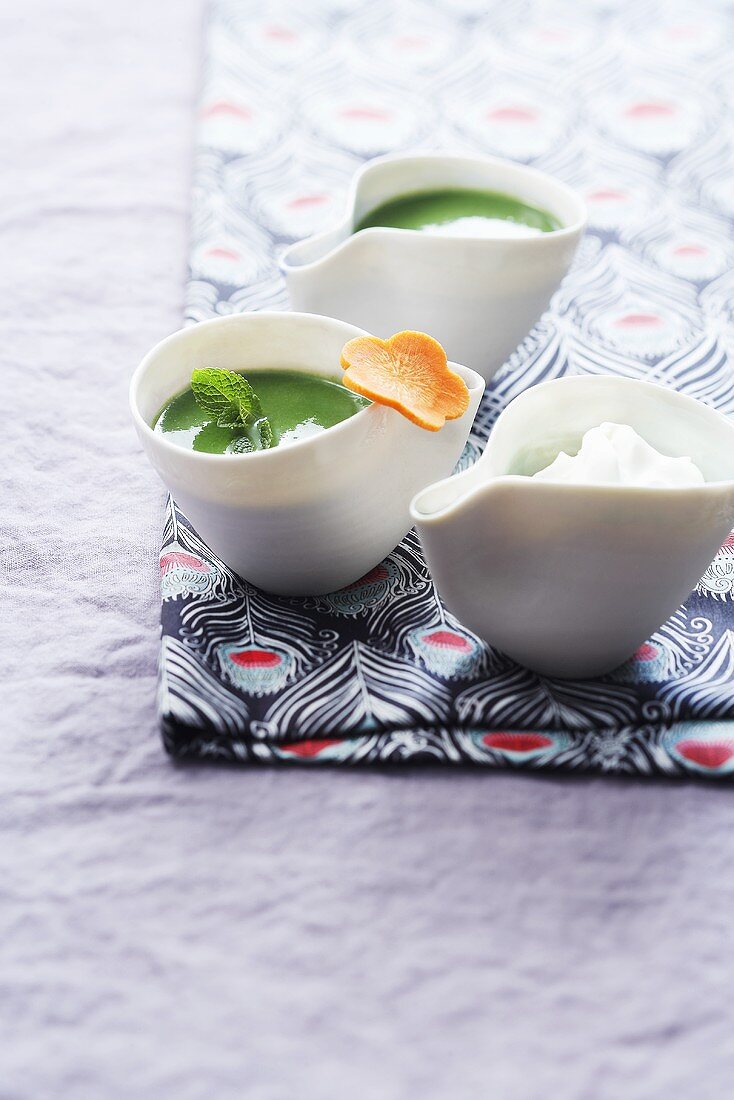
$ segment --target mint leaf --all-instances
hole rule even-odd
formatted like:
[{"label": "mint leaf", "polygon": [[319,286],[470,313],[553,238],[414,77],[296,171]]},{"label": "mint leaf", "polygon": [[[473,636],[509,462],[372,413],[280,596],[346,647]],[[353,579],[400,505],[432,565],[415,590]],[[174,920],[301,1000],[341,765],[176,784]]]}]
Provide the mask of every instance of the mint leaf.
[{"label": "mint leaf", "polygon": [[273,445],[273,431],[270,422],[267,417],[261,416],[255,423],[255,428],[258,434],[262,449],[270,449]]},{"label": "mint leaf", "polygon": [[257,396],[252,388],[245,378],[241,376],[236,376],[242,385],[239,390],[237,399],[241,417],[246,421],[251,418],[262,417],[263,413],[261,404]]},{"label": "mint leaf", "polygon": [[248,453],[254,451],[254,445],[247,435],[240,435],[231,443],[231,449],[233,453]]},{"label": "mint leaf", "polygon": [[[260,441],[260,449],[269,449],[273,444],[273,436],[272,427],[269,421],[266,417],[262,417],[254,422],[254,429]],[[232,442],[231,447],[232,453],[248,453],[258,449],[247,434],[239,436]]]},{"label": "mint leaf", "polygon": [[[248,427],[254,420],[263,448],[272,447],[272,427],[265,416],[259,399],[248,381],[237,372],[215,368],[198,369],[193,372],[191,384],[197,402],[204,412],[213,418],[218,427],[227,428]],[[237,450],[245,452],[249,449],[244,444]]]},{"label": "mint leaf", "polygon": [[233,371],[211,368],[197,370],[193,371],[191,384],[197,402],[204,411],[215,420],[219,427],[232,427],[245,426],[252,415],[263,415],[260,403],[252,388],[243,376]]},{"label": "mint leaf", "polygon": [[194,437],[193,444],[193,450],[209,453],[224,453],[231,437],[231,430],[220,427],[214,422],[210,422],[201,428]]}]

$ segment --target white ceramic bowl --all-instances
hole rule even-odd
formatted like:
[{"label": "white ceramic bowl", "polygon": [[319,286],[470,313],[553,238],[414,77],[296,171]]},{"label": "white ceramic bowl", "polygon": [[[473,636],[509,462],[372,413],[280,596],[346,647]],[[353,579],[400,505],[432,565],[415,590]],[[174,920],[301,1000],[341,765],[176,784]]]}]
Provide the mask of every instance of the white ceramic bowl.
[{"label": "white ceramic bowl", "polygon": [[[489,380],[541,316],[568,269],[588,218],[582,199],[562,182],[534,169],[497,158],[426,154],[389,156],[370,161],[357,172],[352,183],[345,216],[336,228],[291,246],[280,259],[293,309],[338,317],[384,338],[405,328],[427,331],[443,344],[449,357],[470,367]],[[375,227],[354,233],[354,227],[373,208],[399,195],[439,188],[474,188],[503,192],[549,211],[562,222],[559,230],[527,238],[443,237],[404,229]]]},{"label": "white ceramic bowl", "polygon": [[138,366],[131,383],[130,402],[135,426],[148,458],[184,514],[215,553],[238,574],[266,590],[283,594],[315,594],[335,590],[359,579],[397,545],[410,528],[409,500],[421,487],[449,474],[463,451],[484,387],[483,380],[470,370],[452,363],[471,391],[468,411],[435,434],[419,428],[395,411],[375,403],[320,434],[269,450],[239,455],[217,455],[185,450],[150,427],[163,405],[189,384],[193,369],[207,367],[230,369],[295,369],[341,381],[340,351],[346,342],[364,331],[328,317],[263,311],[206,321],[176,333],[155,346]]},{"label": "white ceramic bowl", "polygon": [[[565,677],[597,676],[624,662],[687,598],[734,524],[734,425],[721,414],[694,399],[653,383],[608,377],[567,377],[543,383],[519,395],[499,417],[482,457],[470,469],[418,493],[411,510],[434,580],[449,609],[470,629],[523,664],[544,674]],[[585,431],[605,421],[628,424],[663,455],[691,457],[706,478],[705,486],[661,488],[561,484],[525,477],[544,467],[562,450],[575,452]]]}]

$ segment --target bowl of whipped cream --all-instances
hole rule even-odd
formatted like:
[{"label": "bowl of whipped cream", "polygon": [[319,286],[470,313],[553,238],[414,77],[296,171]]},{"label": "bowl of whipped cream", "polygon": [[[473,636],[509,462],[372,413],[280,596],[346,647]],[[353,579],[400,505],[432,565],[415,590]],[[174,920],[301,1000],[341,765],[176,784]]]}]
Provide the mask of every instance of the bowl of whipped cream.
[{"label": "bowl of whipped cream", "polygon": [[603,376],[578,376],[545,382],[519,395],[499,417],[483,455],[471,469],[423,489],[412,501],[411,510],[435,583],[449,610],[485,641],[535,671],[551,677],[578,678],[605,675],[624,662],[683,603],[734,526],[734,426],[726,417],[699,401],[654,383]]}]

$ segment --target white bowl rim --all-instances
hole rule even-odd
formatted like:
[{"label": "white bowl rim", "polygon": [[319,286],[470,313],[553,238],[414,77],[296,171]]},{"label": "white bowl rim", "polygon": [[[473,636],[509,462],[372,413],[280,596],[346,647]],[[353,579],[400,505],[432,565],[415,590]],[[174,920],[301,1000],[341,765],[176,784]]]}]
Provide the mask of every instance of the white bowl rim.
[{"label": "white bowl rim", "polygon": [[523,390],[505,406],[494,424],[484,449],[471,467],[425,487],[416,493],[410,503],[411,517],[416,524],[440,519],[470,499],[478,496],[492,486],[523,486],[523,490],[539,494],[559,493],[563,496],[585,498],[603,496],[612,499],[623,496],[645,500],[656,494],[672,499],[678,497],[698,498],[703,492],[713,496],[734,486],[734,478],[707,480],[701,485],[658,486],[555,482],[551,480],[534,480],[531,475],[499,474],[470,488],[464,495],[432,512],[421,511],[418,500],[440,484],[451,481],[476,468],[485,459],[492,434],[513,404],[531,392],[538,393],[552,388],[557,391],[564,388],[591,389],[603,384],[617,388],[647,392],[657,398],[665,398],[688,409],[702,412],[734,434],[734,425],[724,413],[703,401],[666,385],[641,378],[631,378],[614,375],[576,375],[572,374],[545,380]]},{"label": "white bowl rim", "polygon": [[[210,319],[180,328],[159,341],[147,352],[133,373],[128,390],[129,405],[136,428],[154,446],[180,460],[182,454],[199,463],[235,464],[271,460],[276,456],[317,446],[324,435],[354,430],[354,421],[377,416],[388,407],[373,401],[356,413],[314,435],[270,449],[236,454],[229,453],[219,454],[185,448],[167,439],[165,434],[156,431],[140,413],[138,397],[141,384],[155,357],[172,345],[184,342],[188,335],[203,328],[212,328],[240,322],[247,323],[253,318],[279,321],[285,319],[308,323],[323,322],[349,332],[344,341],[363,335],[371,335],[364,330],[338,319],[319,314],[277,310],[256,310]],[[448,361],[448,366],[463,378],[471,395],[479,388],[485,389],[485,382],[478,373],[463,365]],[[260,369],[287,370],[287,366]]]},{"label": "white bowl rim", "polygon": [[[422,242],[421,247],[429,240],[432,247],[445,249],[458,244],[478,249],[494,244],[536,250],[540,247],[551,247],[550,242],[580,234],[588,224],[588,210],[585,202],[579,193],[558,177],[534,167],[508,158],[479,154],[445,153],[415,151],[410,153],[390,153],[370,159],[361,165],[353,175],[347,196],[345,214],[330,228],[290,244],[279,257],[279,268],[286,274],[311,269],[337,256],[354,240],[368,235],[370,239],[387,238],[413,239]],[[351,232],[324,255],[302,264],[290,264],[288,257],[303,245],[327,238],[347,228],[352,221],[359,189],[363,179],[372,172],[390,164],[427,161],[440,162],[460,161],[492,167],[508,168],[547,184],[564,193],[567,198],[574,203],[578,211],[576,219],[556,229],[543,232],[538,236],[510,238],[497,236],[423,234],[411,229],[386,226],[373,226]],[[404,194],[421,194],[417,191]]]},{"label": "white bowl rim", "polygon": [[[588,210],[582,196],[564,181],[550,173],[510,158],[481,154],[425,152],[416,151],[409,153],[392,153],[373,158],[363,164],[354,175],[349,194],[348,213],[353,210],[359,183],[372,169],[395,162],[446,161],[461,161],[494,167],[509,168],[539,181],[543,181],[563,192],[575,203],[579,212],[576,220],[553,230],[544,231],[541,235],[530,238],[478,237],[471,234],[447,237],[440,235],[431,236],[431,240],[456,240],[489,241],[496,240],[531,241],[536,242],[578,232],[586,226],[588,219]],[[392,233],[414,234],[416,230],[394,227],[375,226],[356,231],[363,234],[373,229]],[[408,195],[419,195],[422,191],[404,193]]]}]

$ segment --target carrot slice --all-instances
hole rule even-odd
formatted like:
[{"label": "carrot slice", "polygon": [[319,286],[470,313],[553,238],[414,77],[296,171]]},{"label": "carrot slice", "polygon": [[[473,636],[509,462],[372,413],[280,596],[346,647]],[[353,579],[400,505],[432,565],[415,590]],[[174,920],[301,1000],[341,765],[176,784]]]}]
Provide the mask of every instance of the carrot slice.
[{"label": "carrot slice", "polygon": [[343,378],[344,385],[353,391],[378,403],[395,409],[419,427],[432,431],[439,431],[446,421],[462,416],[469,404],[469,391],[463,379],[448,367],[446,353],[439,342],[422,332],[404,331],[384,340],[371,336],[360,336],[346,343],[341,352],[341,364],[345,371]]}]

